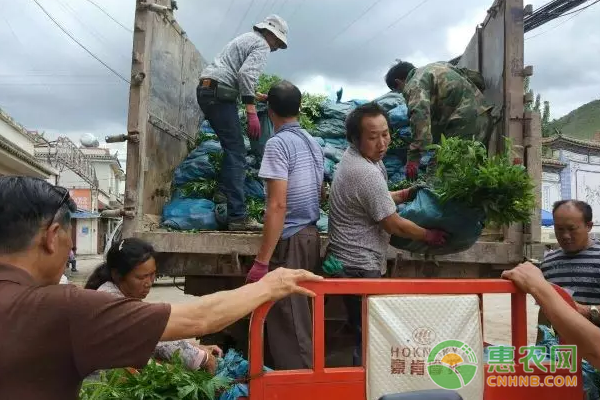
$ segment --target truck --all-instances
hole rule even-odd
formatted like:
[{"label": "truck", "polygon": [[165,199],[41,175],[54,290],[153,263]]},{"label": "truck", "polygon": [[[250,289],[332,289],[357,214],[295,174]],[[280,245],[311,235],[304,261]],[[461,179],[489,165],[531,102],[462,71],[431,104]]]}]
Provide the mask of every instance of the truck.
[{"label": "truck", "polygon": [[[258,250],[261,238],[261,233],[221,231],[206,231],[193,233],[175,232],[161,228],[161,211],[169,199],[174,168],[182,162],[193,147],[202,117],[196,98],[196,90],[201,70],[208,64],[174,17],[174,2],[168,0],[137,0],[135,13],[127,133],[116,137],[108,137],[107,142],[127,141],[127,168],[124,207],[117,212],[123,219],[122,232],[115,237],[137,237],[151,243],[158,253],[157,260],[160,275],[185,278],[184,292],[199,296],[244,285],[245,274]],[[544,249],[540,241],[540,208],[542,161],[541,152],[541,126],[539,114],[526,110],[526,104],[532,102],[532,96],[524,93],[524,79],[533,74],[533,67],[524,65],[524,16],[531,12],[531,6],[524,7],[522,0],[494,0],[484,21],[476,27],[473,35],[462,55],[453,61],[459,66],[481,71],[486,83],[485,96],[499,111],[499,121],[495,126],[489,148],[491,154],[504,150],[505,138],[511,139],[514,162],[523,164],[535,183],[536,207],[529,225],[516,224],[499,230],[486,230],[477,243],[464,252],[434,258],[389,248],[387,278],[497,278],[503,270],[527,259],[540,257]],[[328,300],[326,310],[327,342],[332,345],[351,345],[352,338],[344,333],[345,313],[340,298],[333,297]],[[209,341],[247,351],[249,318],[235,324]],[[334,365],[345,362],[334,355],[327,361]],[[321,237],[324,250],[328,237],[324,233]]]}]

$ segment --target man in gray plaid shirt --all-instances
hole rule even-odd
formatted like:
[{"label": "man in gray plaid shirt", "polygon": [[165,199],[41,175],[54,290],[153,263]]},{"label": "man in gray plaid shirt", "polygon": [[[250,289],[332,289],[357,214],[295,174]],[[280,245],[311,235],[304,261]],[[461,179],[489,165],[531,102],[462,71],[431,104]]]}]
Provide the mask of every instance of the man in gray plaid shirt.
[{"label": "man in gray plaid shirt", "polygon": [[246,165],[246,150],[243,138],[243,130],[238,116],[237,99],[240,97],[246,109],[248,124],[248,136],[256,140],[261,136],[261,130],[255,104],[256,99],[262,101],[266,100],[266,96],[256,92],[256,84],[266,65],[269,54],[279,49],[287,49],[288,24],[277,15],[272,15],[253,27],[253,31],[241,35],[229,42],[213,62],[202,71],[197,91],[197,99],[200,107],[219,139],[224,155],[221,171],[219,194],[214,202],[220,203],[224,202],[223,195],[227,200],[228,229],[241,231],[262,229],[262,224],[248,217],[245,201],[244,185]]}]

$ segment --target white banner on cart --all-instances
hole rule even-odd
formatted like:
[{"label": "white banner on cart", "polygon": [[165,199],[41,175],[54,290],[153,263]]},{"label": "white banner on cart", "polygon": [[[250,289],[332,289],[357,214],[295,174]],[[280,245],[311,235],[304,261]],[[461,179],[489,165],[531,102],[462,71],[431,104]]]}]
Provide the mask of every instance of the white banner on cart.
[{"label": "white banner on cart", "polygon": [[372,296],[368,298],[367,369],[367,399],[376,400],[387,394],[442,388],[455,390],[466,400],[482,400],[484,389],[483,339],[478,295],[420,295],[416,296]]}]

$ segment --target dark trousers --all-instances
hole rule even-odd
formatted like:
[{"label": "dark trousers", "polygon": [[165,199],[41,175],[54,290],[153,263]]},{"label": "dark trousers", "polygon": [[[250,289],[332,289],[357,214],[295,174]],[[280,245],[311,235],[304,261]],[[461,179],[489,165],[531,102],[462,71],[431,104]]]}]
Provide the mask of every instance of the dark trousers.
[{"label": "dark trousers", "polygon": [[214,89],[197,87],[197,100],[202,111],[219,139],[224,154],[219,179],[219,189],[227,198],[227,212],[229,222],[242,220],[246,217],[247,211],[245,200],[244,184],[246,173],[246,155],[247,151],[244,143],[243,132],[239,117],[236,103],[219,101],[214,96]]},{"label": "dark trousers", "polygon": [[69,260],[67,264],[68,267],[70,265],[72,271],[75,271],[76,269],[76,260]]},{"label": "dark trousers", "polygon": [[[269,312],[266,319],[267,340],[273,364],[273,368],[277,370],[302,369],[312,369],[313,354],[312,341],[312,318],[309,298],[302,295],[292,295],[275,303]],[[314,273],[320,265],[320,240],[316,226],[309,226],[287,239],[279,241],[270,262],[270,270],[283,266],[292,269],[305,269]]]},{"label": "dark trousers", "polygon": [[[358,296],[344,295],[343,299],[347,312],[348,324],[352,331],[355,338],[355,347],[353,353],[353,366],[362,366],[362,297]],[[374,271],[355,269],[351,269],[345,268],[342,274],[342,278],[365,278],[378,279],[382,276],[380,271]]]}]

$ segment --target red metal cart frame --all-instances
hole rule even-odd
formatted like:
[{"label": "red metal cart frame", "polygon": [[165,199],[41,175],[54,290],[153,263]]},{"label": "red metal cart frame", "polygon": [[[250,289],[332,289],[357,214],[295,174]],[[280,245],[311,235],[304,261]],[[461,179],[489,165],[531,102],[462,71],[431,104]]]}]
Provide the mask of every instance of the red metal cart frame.
[{"label": "red metal cart frame", "polygon": [[[250,400],[363,400],[367,399],[366,386],[366,371],[364,367],[367,329],[363,329],[363,367],[325,368],[325,310],[324,301],[325,295],[369,295],[428,294],[432,295],[497,294],[511,294],[511,314],[512,344],[516,349],[527,345],[527,305],[526,294],[520,291],[512,282],[500,279],[392,279],[328,279],[322,282],[304,284],[303,286],[315,292],[316,296],[313,300],[313,370],[276,371],[262,374],[264,362],[264,347],[263,328],[265,319],[272,303],[267,303],[256,310],[251,317],[249,358],[251,379],[249,383]],[[581,358],[578,353],[578,368],[576,374],[566,371],[544,372],[534,367],[534,374],[540,376],[543,382],[544,376],[553,375],[569,375],[577,378],[577,387],[525,387],[485,386],[484,400],[531,400],[537,398],[548,400],[583,400],[583,383],[581,369]],[[559,293],[573,308],[575,304],[566,291],[554,286]],[[367,302],[363,300],[363,326],[366,326]],[[514,366],[518,375],[527,375],[518,364]],[[488,375],[486,366],[486,382]]]}]

